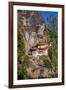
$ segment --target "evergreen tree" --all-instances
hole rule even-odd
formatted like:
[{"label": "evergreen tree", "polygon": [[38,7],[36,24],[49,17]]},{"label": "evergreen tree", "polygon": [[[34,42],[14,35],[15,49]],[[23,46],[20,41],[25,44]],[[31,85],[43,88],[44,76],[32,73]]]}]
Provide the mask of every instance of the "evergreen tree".
[{"label": "evergreen tree", "polygon": [[29,57],[25,54],[25,46],[23,38],[23,35],[19,33],[21,32],[18,31],[18,52],[17,50],[18,54],[18,79],[23,79],[27,78],[27,71],[26,70],[28,66],[29,62],[28,61]]}]

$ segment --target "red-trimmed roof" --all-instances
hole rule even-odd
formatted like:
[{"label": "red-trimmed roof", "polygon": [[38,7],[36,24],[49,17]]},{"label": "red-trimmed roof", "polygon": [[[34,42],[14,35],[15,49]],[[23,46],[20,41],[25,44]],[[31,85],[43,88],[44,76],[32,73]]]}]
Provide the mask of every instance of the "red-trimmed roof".
[{"label": "red-trimmed roof", "polygon": [[46,43],[39,43],[38,46],[43,45],[49,45]]},{"label": "red-trimmed roof", "polygon": [[31,48],[32,51],[41,50],[45,50],[49,47],[44,47],[46,48]]},{"label": "red-trimmed roof", "polygon": [[[35,46],[30,49],[30,50],[34,51],[39,50],[46,50],[48,48],[48,44],[46,43],[40,43],[40,45],[39,43],[37,47]],[[42,48],[41,46],[45,46],[44,45],[46,46]],[[38,47],[39,46],[41,47]]]}]

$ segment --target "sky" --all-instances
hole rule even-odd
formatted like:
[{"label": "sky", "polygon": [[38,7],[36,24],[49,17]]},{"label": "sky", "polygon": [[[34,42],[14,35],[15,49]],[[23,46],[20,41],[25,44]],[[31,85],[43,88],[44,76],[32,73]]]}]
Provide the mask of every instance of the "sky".
[{"label": "sky", "polygon": [[50,16],[58,16],[58,12],[46,11],[41,11],[40,13],[44,19],[45,21],[46,22],[47,22],[47,18]]}]

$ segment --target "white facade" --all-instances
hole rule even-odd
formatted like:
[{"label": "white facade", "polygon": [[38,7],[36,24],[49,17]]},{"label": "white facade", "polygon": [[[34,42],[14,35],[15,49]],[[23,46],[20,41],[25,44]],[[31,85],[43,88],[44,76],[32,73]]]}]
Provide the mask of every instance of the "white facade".
[{"label": "white facade", "polygon": [[32,55],[35,57],[45,55],[43,56],[48,56],[48,49],[44,50],[40,51],[42,52],[38,51],[40,50],[32,51]]},{"label": "white facade", "polygon": [[48,47],[48,45],[39,45],[38,48],[44,48]]}]

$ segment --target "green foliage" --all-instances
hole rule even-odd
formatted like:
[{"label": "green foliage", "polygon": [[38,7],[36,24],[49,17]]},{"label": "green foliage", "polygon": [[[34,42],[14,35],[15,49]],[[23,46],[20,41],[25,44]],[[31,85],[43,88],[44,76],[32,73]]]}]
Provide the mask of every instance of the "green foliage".
[{"label": "green foliage", "polygon": [[28,55],[25,54],[25,46],[23,38],[23,35],[19,33],[21,32],[18,31],[18,79],[26,79],[27,77],[27,73],[26,69],[29,65],[29,60],[27,59],[29,59]]},{"label": "green foliage", "polygon": [[[57,57],[58,53],[58,47],[57,49],[58,45],[58,34],[57,36],[58,31],[57,33],[58,29],[57,26],[58,28],[57,24],[58,20],[57,21],[57,16],[52,16],[54,17],[49,17],[48,20],[48,24],[46,28],[45,34],[47,37],[48,44],[52,43],[51,44],[53,45],[49,48],[48,53],[49,51],[49,55],[50,61],[49,59],[51,66],[52,66],[52,70],[53,68],[56,72],[57,71],[58,59],[58,55]],[[45,62],[48,63],[49,63],[49,62]]]},{"label": "green foliage", "polygon": [[40,57],[39,55],[39,59],[43,61],[48,60],[43,56],[45,55],[41,55]]},{"label": "green foliage", "polygon": [[[18,68],[17,66],[18,72],[17,71],[18,75],[18,79],[27,79],[28,78],[27,74],[27,70],[25,70],[29,67],[30,63],[29,61],[29,57],[30,56],[26,55],[25,44],[25,35],[24,35],[26,30],[29,32],[27,33],[31,33],[28,35],[31,35],[32,30],[33,31],[37,32],[35,33],[37,34],[38,27],[35,27],[38,23],[39,24],[45,23],[42,17],[39,12],[36,12],[32,11],[34,12],[30,11],[19,11],[18,18],[18,42],[17,42],[18,44],[17,48],[18,48],[17,52],[18,56],[17,58],[18,62]],[[56,73],[56,74],[55,74],[50,77],[54,77],[57,76],[57,69],[58,63],[58,55],[57,57],[58,53],[58,47],[57,49],[58,41],[58,37],[57,33],[58,29],[57,22],[58,24],[57,16],[52,16],[51,18],[51,15],[48,19],[48,25],[46,26],[46,30],[44,30],[44,35],[46,36],[48,45],[51,43],[53,45],[48,49],[49,55],[48,61],[44,56],[39,56],[39,59],[44,61],[44,63],[46,66],[48,68],[53,70],[54,68],[54,70]],[[28,28],[24,27],[23,26],[23,21],[22,23],[23,18],[21,17],[25,16],[25,18],[29,18],[30,17],[29,21],[30,19],[30,25],[34,27],[27,27]],[[37,39],[36,42],[40,43],[37,41],[40,41]],[[27,45],[29,43],[28,41]],[[34,13],[33,15],[31,14]]]}]

